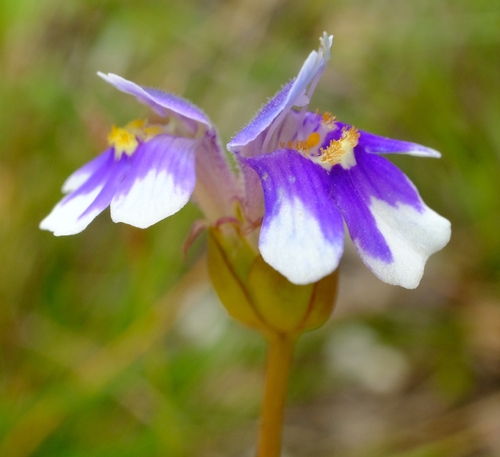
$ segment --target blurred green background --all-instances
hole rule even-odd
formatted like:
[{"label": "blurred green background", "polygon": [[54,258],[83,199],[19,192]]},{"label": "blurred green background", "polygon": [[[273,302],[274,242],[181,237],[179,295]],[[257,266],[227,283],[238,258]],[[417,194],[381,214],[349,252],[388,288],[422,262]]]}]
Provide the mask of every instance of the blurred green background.
[{"label": "blurred green background", "polygon": [[411,292],[376,281],[349,247],[343,260],[339,301],[333,317],[325,327],[304,336],[298,347],[286,418],[284,455],[301,457],[352,456],[430,457],[500,456],[500,3],[496,0],[316,0],[308,2],[277,0],[144,0],[140,2],[109,0],[1,0],[0,13],[0,457],[251,456],[257,428],[265,348],[259,336],[229,320],[211,290],[204,265],[204,239],[198,240],[184,261],[181,247],[191,224],[201,215],[193,205],[146,231],[111,222],[106,210],[81,234],[60,239],[38,229],[39,222],[60,198],[60,185],[69,174],[105,148],[108,129],[146,115],[148,110],[96,77],[96,71],[115,72],[138,83],[181,94],[203,107],[218,127],[225,143],[289,78],[294,76],[324,30],[335,35],[331,62],[319,85],[311,107],[326,110],[362,129],[431,146],[444,154],[441,160],[401,157],[392,159],[415,181],[426,203],[453,222],[452,243],[430,259],[421,287]]}]

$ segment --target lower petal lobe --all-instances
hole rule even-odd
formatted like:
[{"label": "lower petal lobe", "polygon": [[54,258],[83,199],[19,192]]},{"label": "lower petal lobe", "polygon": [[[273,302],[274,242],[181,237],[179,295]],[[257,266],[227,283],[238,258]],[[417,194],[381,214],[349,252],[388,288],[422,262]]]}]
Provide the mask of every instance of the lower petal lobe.
[{"label": "lower petal lobe", "polygon": [[80,187],[89,179],[102,168],[112,164],[114,152],[113,148],[109,148],[98,156],[78,169],[69,176],[64,183],[62,189],[64,193],[72,192]]},{"label": "lower petal lobe", "polygon": [[295,284],[305,284],[317,281],[336,269],[343,251],[343,224],[341,216],[329,196],[329,184],[327,175],[324,169],[308,160],[294,150],[282,149],[258,157],[240,160],[251,167],[260,177],[264,194],[265,212],[259,240],[259,247],[264,260]]},{"label": "lower petal lobe", "polygon": [[[105,209],[110,203],[117,185],[121,180],[126,170],[126,164],[122,161],[117,162],[113,159],[113,154],[105,153],[91,163],[93,166],[86,168],[87,171],[92,170],[90,175],[86,174],[82,184],[61,200],[41,223],[40,228],[52,231],[56,236],[63,235],[70,235],[78,233],[85,229],[95,217]],[[83,175],[79,175],[78,179],[73,179],[72,188]],[[99,168],[95,166],[98,162]]]},{"label": "lower petal lobe", "polygon": [[111,203],[111,216],[114,222],[123,222],[141,228],[146,228],[180,210],[188,201],[193,191],[196,179],[194,150],[196,144],[195,140],[167,135],[159,135],[149,141],[140,145],[132,156],[129,170],[126,176],[119,186]]},{"label": "lower petal lobe", "polygon": [[387,283],[412,288],[417,286],[421,278],[425,264],[429,256],[446,245],[450,237],[450,226],[449,222],[427,207],[421,199],[415,187],[401,171],[384,158],[366,153],[359,145],[355,150],[356,166],[346,170],[339,166],[334,166],[330,173],[332,195],[346,222],[352,239],[363,261],[379,278]]}]

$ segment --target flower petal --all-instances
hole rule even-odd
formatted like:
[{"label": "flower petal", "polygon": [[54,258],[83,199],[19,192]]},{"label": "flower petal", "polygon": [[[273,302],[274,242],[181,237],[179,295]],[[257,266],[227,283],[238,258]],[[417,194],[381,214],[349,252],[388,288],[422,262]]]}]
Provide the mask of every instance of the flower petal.
[{"label": "flower petal", "polygon": [[311,83],[315,84],[317,80],[324,70],[326,63],[330,57],[330,48],[332,44],[333,36],[328,36],[324,32],[324,36],[320,39],[321,43],[320,50],[311,52],[301,68],[297,77],[284,86],[259,112],[226,146],[232,152],[237,152],[243,147],[255,139],[283,112],[293,106],[303,106],[309,104],[309,98],[306,94],[307,86]]},{"label": "flower petal", "polygon": [[[391,154],[395,153],[423,157],[441,158],[441,154],[437,151],[431,148],[426,147],[419,144],[410,142],[393,139],[376,135],[362,130],[358,130],[360,134],[358,142],[359,146],[363,148],[366,152],[374,154]],[[335,122],[341,131],[343,127],[351,127],[350,125],[340,122]]]},{"label": "flower petal", "polygon": [[102,212],[110,203],[118,184],[123,178],[126,171],[126,160],[116,162],[111,155],[105,163],[80,187],[65,197],[57,204],[51,212],[40,224],[41,229],[52,231],[57,236],[76,234],[84,230],[96,216]]},{"label": "flower petal", "polygon": [[[328,36],[326,32],[323,32],[323,35],[320,39],[320,47],[318,51],[312,51],[307,58],[297,76],[289,94],[290,103],[296,106],[303,106],[308,104],[316,86],[326,66],[326,64],[330,59],[330,50],[333,40],[333,35]],[[309,85],[307,93],[306,90]]]},{"label": "flower petal", "polygon": [[294,80],[292,80],[281,89],[259,112],[241,131],[236,134],[227,145],[228,150],[232,152],[237,152],[244,146],[256,139],[272,122],[286,107],[289,100],[289,94],[293,86]]},{"label": "flower petal", "polygon": [[74,191],[80,187],[93,175],[107,163],[111,163],[111,160],[114,153],[113,148],[110,148],[74,172],[67,178],[62,187],[62,193],[68,193]]},{"label": "flower petal", "polygon": [[451,234],[450,223],[425,205],[415,187],[399,169],[382,157],[364,153],[358,146],[355,151],[355,156],[357,165],[347,170],[335,165],[330,172],[332,187],[332,194],[346,222],[352,239],[364,263],[384,282],[409,288],[417,287],[423,274],[425,264],[429,256],[444,247],[449,241]]},{"label": "flower petal", "polygon": [[195,184],[195,162],[194,151],[196,143],[194,140],[166,135],[159,135],[151,140],[139,146],[132,157],[128,174],[120,185],[111,203],[111,217],[114,222],[123,222],[141,228],[146,228],[180,210],[188,201],[193,191]]},{"label": "flower petal", "polygon": [[343,251],[343,223],[340,215],[328,194],[328,177],[323,168],[307,160],[295,151],[283,149],[254,158],[240,158],[240,160],[254,169],[261,179],[264,194],[265,212],[259,240],[259,249],[265,261],[295,284],[305,284],[317,281],[336,269]]},{"label": "flower petal", "polygon": [[97,74],[106,81],[114,86],[121,91],[135,96],[139,102],[146,104],[162,116],[166,115],[165,109],[181,115],[188,119],[196,121],[206,125],[207,127],[212,128],[211,122],[202,110],[183,98],[157,89],[140,86],[115,74],[110,73],[106,74],[99,72]]}]

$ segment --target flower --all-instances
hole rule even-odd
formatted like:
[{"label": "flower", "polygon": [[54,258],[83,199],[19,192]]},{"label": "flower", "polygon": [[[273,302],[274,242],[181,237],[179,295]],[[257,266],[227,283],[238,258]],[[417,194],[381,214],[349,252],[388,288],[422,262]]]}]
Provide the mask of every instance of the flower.
[{"label": "flower", "polygon": [[122,222],[141,228],[146,228],[177,212],[187,203],[196,187],[198,191],[196,198],[208,219],[215,220],[228,212],[237,193],[235,179],[223,155],[216,132],[207,116],[197,107],[180,97],[154,89],[140,86],[117,75],[97,73],[106,81],[121,91],[135,96],[138,101],[151,107],[156,114],[164,118],[164,123],[152,123],[146,120],[135,120],[121,128],[113,127],[108,137],[109,147],[100,155],[73,173],[65,182],[62,191],[67,194],[41,223],[40,228],[51,231],[56,235],[69,235],[78,233],[85,229],[94,218],[110,205],[111,217],[114,222]]},{"label": "flower", "polygon": [[441,157],[437,151],[417,144],[380,137],[339,121],[329,113],[320,114],[306,111],[312,94],[329,58],[333,37],[324,33],[318,53],[314,51],[308,56],[297,77],[284,86],[228,144],[228,149],[236,154],[243,169],[247,198],[245,205],[249,216],[256,219],[260,210],[264,214],[259,239],[259,249],[265,261],[295,284],[305,284],[317,281],[336,269],[343,252],[344,234],[344,220],[356,249],[365,264],[381,281],[413,289],[419,284],[428,257],[448,244],[451,233],[450,222],[425,205],[411,181],[397,168],[379,154],[399,153],[427,157]]}]

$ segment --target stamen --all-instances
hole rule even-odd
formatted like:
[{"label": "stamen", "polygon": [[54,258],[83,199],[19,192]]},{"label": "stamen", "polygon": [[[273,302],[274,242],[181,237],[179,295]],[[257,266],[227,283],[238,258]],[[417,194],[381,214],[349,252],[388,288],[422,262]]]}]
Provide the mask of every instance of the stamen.
[{"label": "stamen", "polygon": [[135,135],[125,128],[120,128],[113,126],[111,131],[108,136],[108,143],[114,148],[115,154],[115,158],[120,158],[123,154],[132,155],[136,149],[138,145],[138,141]]},{"label": "stamen", "polygon": [[146,123],[147,122],[142,119],[137,119],[128,123],[125,127],[125,128],[130,130],[135,129],[139,129],[143,128],[146,124]]},{"label": "stamen", "polygon": [[320,141],[321,137],[319,133],[318,132],[314,132],[310,134],[305,142],[308,150],[318,145]]},{"label": "stamen", "polygon": [[146,120],[138,119],[128,123],[124,128],[121,128],[114,126],[108,136],[108,143],[114,148],[115,156],[117,160],[121,158],[123,154],[130,156],[135,152],[140,142],[146,142],[158,135],[166,132],[165,126],[157,124],[148,124]]},{"label": "stamen", "polygon": [[310,150],[319,144],[321,140],[321,135],[317,132],[313,132],[309,134],[306,140],[297,140],[294,142],[290,141],[286,142],[282,141],[281,140],[279,144],[281,148],[293,149],[301,153],[306,156],[310,156]]},{"label": "stamen", "polygon": [[152,125],[144,127],[143,130],[145,136],[144,140],[145,138],[146,141],[163,132],[163,130],[162,126],[158,125],[154,124],[156,125]]},{"label": "stamen", "polygon": [[322,116],[322,118],[321,122],[325,128],[332,131],[335,126],[336,117],[329,112],[324,112]]},{"label": "stamen", "polygon": [[309,147],[307,141],[297,140],[294,142],[290,141],[286,142],[280,141],[280,148],[293,149],[304,154],[305,154],[309,151]]},{"label": "stamen", "polygon": [[358,144],[358,140],[360,135],[358,131],[355,127],[344,127],[342,131],[341,138],[338,140],[332,140],[326,148],[320,148],[321,155],[319,159],[319,162],[330,167],[337,164],[341,164],[343,168],[348,169],[357,164],[353,152],[354,147]]}]

